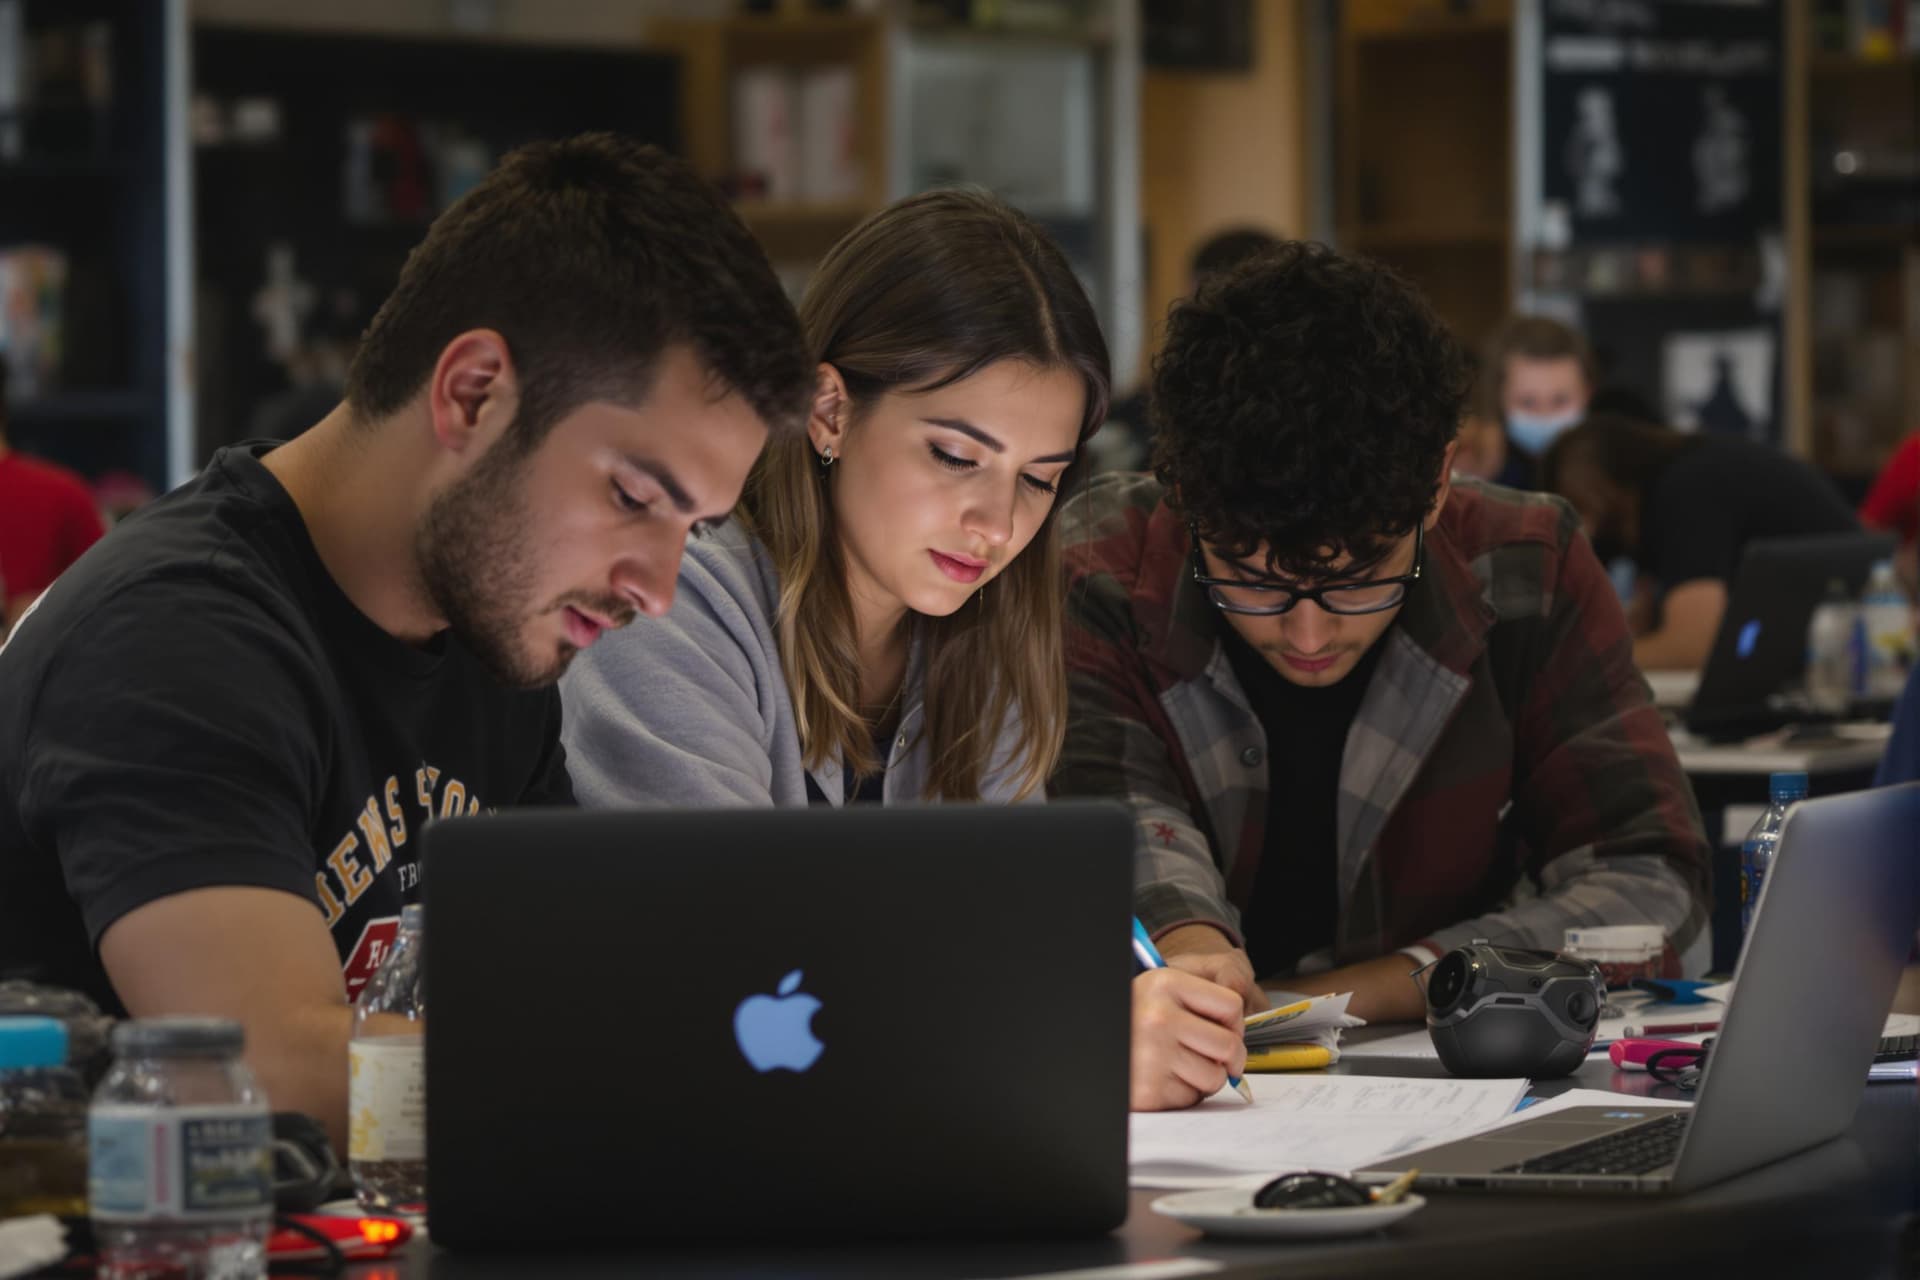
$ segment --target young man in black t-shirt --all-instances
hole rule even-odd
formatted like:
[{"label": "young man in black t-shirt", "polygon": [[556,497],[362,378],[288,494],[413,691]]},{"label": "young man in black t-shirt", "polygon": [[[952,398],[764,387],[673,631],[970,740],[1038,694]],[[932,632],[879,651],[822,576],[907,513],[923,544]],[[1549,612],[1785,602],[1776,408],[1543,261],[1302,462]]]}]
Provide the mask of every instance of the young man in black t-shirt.
[{"label": "young man in black t-shirt", "polygon": [[1703,667],[1711,651],[1745,544],[1757,538],[1789,537],[1858,531],[1856,516],[1831,481],[1807,463],[1771,446],[1733,436],[1690,434],[1619,415],[1595,414],[1557,441],[1543,465],[1546,485],[1572,502],[1602,559],[1631,557],[1644,585],[1633,611],[1635,663],[1643,670],[1697,670]]},{"label": "young man in black t-shirt", "polygon": [[[419,890],[418,838],[427,821],[515,805],[570,802],[554,680],[603,631],[670,607],[684,538],[729,512],[769,430],[799,429],[813,377],[796,316],[754,240],[716,193],[673,157],[605,134],[521,149],[434,224],[366,334],[350,372],[346,402],[293,442],[222,449],[199,477],[126,521],[47,591],[0,652],[0,968],[83,989],[117,1014],[223,1014],[244,1022],[250,1059],[276,1109],[307,1111],[344,1141],[350,1006]],[[564,865],[528,865],[528,875],[565,875]],[[536,955],[539,938],[501,938]]]}]

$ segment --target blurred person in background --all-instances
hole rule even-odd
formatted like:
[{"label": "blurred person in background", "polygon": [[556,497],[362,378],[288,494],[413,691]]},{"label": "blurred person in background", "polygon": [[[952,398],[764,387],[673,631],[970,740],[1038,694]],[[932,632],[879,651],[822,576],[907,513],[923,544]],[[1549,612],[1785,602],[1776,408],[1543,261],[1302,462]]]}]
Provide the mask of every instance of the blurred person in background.
[{"label": "blurred person in background", "polygon": [[1538,463],[1556,438],[1583,418],[1595,391],[1595,362],[1589,342],[1575,328],[1544,316],[1518,315],[1511,317],[1489,340],[1479,366],[1477,384],[1462,430],[1458,466],[1461,473],[1515,488],[1539,488]]},{"label": "blurred person in background", "polygon": [[10,449],[7,434],[7,363],[0,358],[0,637],[51,582],[104,534],[104,523],[89,487],[80,476],[64,468]]},{"label": "blurred person in background", "polygon": [[1746,544],[1753,539],[1858,531],[1855,516],[1831,481],[1808,464],[1773,447],[1739,437],[1689,434],[1619,415],[1597,413],[1559,438],[1545,457],[1542,476],[1546,489],[1570,500],[1602,560],[1630,557],[1647,584],[1628,612],[1636,632],[1634,656],[1642,670],[1698,670],[1709,655],[1727,600],[1728,588]]},{"label": "blurred person in background", "polygon": [[1858,512],[1861,523],[1869,529],[1893,533],[1900,539],[1900,545],[1895,558],[1896,570],[1910,599],[1920,600],[1920,431],[1914,431],[1899,445],[1876,478]]},{"label": "blurred person in background", "polygon": [[[1142,465],[1152,441],[1148,388],[1144,381],[1128,394],[1116,399],[1107,414],[1111,426],[1088,444],[1095,470],[1134,469]],[[1260,229],[1243,226],[1220,231],[1204,240],[1194,251],[1190,260],[1187,296],[1193,296],[1206,281],[1228,274],[1246,261],[1282,243],[1276,236]]]}]

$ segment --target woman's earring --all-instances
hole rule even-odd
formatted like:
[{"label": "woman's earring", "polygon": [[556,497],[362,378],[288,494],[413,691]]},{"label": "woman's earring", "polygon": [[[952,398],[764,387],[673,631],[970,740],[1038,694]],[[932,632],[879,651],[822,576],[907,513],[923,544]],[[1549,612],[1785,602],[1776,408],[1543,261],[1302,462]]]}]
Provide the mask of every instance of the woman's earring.
[{"label": "woman's earring", "polygon": [[824,470],[832,466],[836,458],[835,451],[832,446],[827,446],[821,450],[818,456],[820,467]]}]

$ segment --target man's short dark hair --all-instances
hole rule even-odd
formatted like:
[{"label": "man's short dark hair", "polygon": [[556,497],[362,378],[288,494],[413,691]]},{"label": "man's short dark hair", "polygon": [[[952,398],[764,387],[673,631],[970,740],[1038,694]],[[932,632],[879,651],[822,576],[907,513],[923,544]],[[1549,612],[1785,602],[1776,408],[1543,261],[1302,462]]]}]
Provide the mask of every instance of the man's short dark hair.
[{"label": "man's short dark hair", "polygon": [[1288,242],[1212,283],[1174,310],[1153,377],[1154,469],[1175,504],[1218,552],[1242,560],[1266,543],[1269,571],[1304,580],[1326,575],[1333,560],[1350,554],[1353,568],[1368,568],[1427,514],[1437,491],[1446,447],[1456,434],[1467,389],[1467,371],[1456,341],[1414,287],[1378,263],[1307,242]]},{"label": "man's short dark hair", "polygon": [[812,396],[814,373],[797,316],[758,244],[716,190],[682,161],[652,146],[603,132],[521,147],[437,219],[405,264],[395,289],[369,325],[349,369],[346,395],[356,415],[371,421],[390,416],[421,391],[446,345],[461,332],[486,327],[504,336],[519,375],[521,404],[512,435],[516,448],[527,452],[565,415],[590,400],[636,405],[645,399],[665,348],[686,342],[718,382],[744,399],[775,432],[798,429]]}]

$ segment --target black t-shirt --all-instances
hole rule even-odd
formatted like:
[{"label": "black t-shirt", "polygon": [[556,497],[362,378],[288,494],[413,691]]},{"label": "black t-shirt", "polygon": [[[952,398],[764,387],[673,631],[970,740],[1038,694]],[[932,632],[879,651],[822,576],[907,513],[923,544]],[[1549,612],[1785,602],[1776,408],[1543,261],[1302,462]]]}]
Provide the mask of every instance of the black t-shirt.
[{"label": "black t-shirt", "polygon": [[277,887],[312,901],[331,927],[351,997],[365,981],[396,928],[401,905],[419,898],[419,834],[430,819],[523,804],[570,804],[557,693],[506,688],[450,633],[423,650],[401,643],[357,610],[328,574],[291,499],[249,446],[219,451],[201,476],[126,520],[55,584],[0,651],[0,973],[31,971],[122,1011],[94,951],[104,930],[125,913],[164,896],[204,886]]},{"label": "black t-shirt", "polygon": [[1854,513],[1830,481],[1810,465],[1779,450],[1738,437],[1704,436],[1672,460],[1648,486],[1641,515],[1641,546],[1635,558],[1640,567],[1666,589],[1697,579],[1716,579],[1730,584],[1746,543],[1757,538],[1796,536],[1858,531]]},{"label": "black t-shirt", "polygon": [[1256,976],[1290,973],[1301,957],[1332,944],[1338,920],[1338,785],[1346,740],[1383,646],[1378,639],[1346,678],[1331,687],[1303,687],[1287,681],[1222,618],[1223,643],[1232,668],[1266,736],[1269,783],[1265,844],[1250,896],[1242,914],[1242,931]]}]

